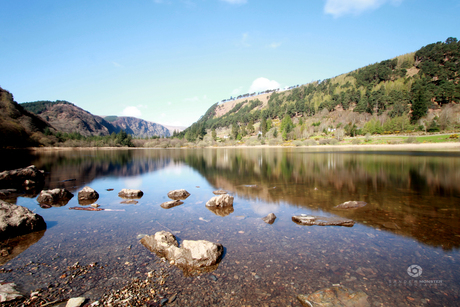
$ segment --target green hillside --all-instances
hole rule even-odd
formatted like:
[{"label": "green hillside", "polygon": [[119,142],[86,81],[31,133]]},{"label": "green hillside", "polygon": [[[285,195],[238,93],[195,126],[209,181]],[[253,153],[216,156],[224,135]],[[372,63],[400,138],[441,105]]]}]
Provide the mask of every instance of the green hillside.
[{"label": "green hillside", "polygon": [[257,99],[243,101],[221,117],[216,116],[217,103],[210,107],[206,113],[193,125],[175,136],[193,141],[202,138],[208,131],[233,127],[229,137],[237,139],[255,133],[259,130],[265,133],[275,126],[283,136],[285,140],[307,138],[312,135],[341,130],[343,134],[353,136],[357,134],[386,134],[417,130],[425,132],[460,128],[460,123],[452,118],[451,114],[459,112],[456,104],[460,102],[460,77],[459,73],[460,45],[456,38],[449,37],[445,42],[439,42],[428,45],[415,52],[373,64],[339,76],[295,87],[291,90],[280,92],[273,92],[265,105]]}]

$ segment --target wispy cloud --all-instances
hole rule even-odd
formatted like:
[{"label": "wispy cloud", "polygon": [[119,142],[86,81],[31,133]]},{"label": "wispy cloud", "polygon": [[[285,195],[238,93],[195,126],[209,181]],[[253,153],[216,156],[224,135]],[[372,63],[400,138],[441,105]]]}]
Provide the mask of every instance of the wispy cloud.
[{"label": "wispy cloud", "polygon": [[327,14],[330,14],[337,18],[347,14],[358,15],[365,11],[374,10],[378,8],[384,4],[389,2],[394,5],[398,5],[404,0],[327,0],[323,11]]},{"label": "wispy cloud", "polygon": [[280,87],[280,85],[277,81],[268,79],[263,77],[260,77],[253,81],[252,85],[250,87],[249,91],[250,93],[254,92],[258,92],[272,89],[276,89]]},{"label": "wispy cloud", "polygon": [[247,2],[247,0],[221,0],[221,1],[231,4],[235,5],[239,5],[246,4]]},{"label": "wispy cloud", "polygon": [[269,47],[273,49],[275,49],[281,46],[281,43],[279,42],[274,42],[270,44]]},{"label": "wispy cloud", "polygon": [[245,32],[247,33],[243,33],[240,40],[238,41],[237,45],[241,47],[249,47],[251,46],[249,42],[249,33]]},{"label": "wispy cloud", "polygon": [[124,66],[116,62],[112,62],[112,64],[116,67],[122,67]]}]

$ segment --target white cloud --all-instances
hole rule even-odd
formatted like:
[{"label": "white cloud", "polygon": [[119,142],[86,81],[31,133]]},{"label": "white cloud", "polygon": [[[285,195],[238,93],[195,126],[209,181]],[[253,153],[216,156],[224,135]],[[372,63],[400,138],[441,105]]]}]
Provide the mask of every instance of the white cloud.
[{"label": "white cloud", "polygon": [[142,113],[141,112],[137,107],[133,106],[128,106],[121,112],[121,116],[136,117],[141,117]]},{"label": "white cloud", "polygon": [[122,67],[124,66],[116,62],[112,62],[112,64],[116,67]]},{"label": "white cloud", "polygon": [[250,93],[263,91],[271,89],[276,89],[280,87],[280,85],[277,81],[273,80],[270,80],[266,78],[260,77],[253,81],[252,85],[250,87],[249,91]]},{"label": "white cloud", "polygon": [[394,5],[398,5],[404,0],[327,0],[323,11],[327,14],[331,14],[335,17],[339,17],[344,15],[351,14],[357,15],[367,10],[372,10],[376,9],[386,3],[389,2]]},{"label": "white cloud", "polygon": [[246,4],[247,2],[247,0],[222,0],[220,1],[226,2],[230,4],[240,5],[242,4]]},{"label": "white cloud", "polygon": [[270,44],[269,47],[275,49],[281,46],[281,43],[277,42],[274,42]]}]

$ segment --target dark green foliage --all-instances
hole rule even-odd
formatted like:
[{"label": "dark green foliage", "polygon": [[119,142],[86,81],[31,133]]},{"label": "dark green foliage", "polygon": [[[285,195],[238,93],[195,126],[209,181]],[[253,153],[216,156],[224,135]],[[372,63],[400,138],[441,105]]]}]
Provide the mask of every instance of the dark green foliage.
[{"label": "dark green foliage", "polygon": [[40,101],[21,103],[20,105],[25,109],[30,112],[35,114],[39,114],[41,113],[51,106],[57,104],[73,104],[69,102],[64,100],[57,100],[55,101]]},{"label": "dark green foliage", "polygon": [[395,75],[399,75],[399,71],[396,71],[397,59],[383,61],[379,63],[373,64],[360,69],[349,75],[355,77],[357,87],[363,86],[366,87],[370,84],[377,84],[383,81],[387,81],[392,79]]},{"label": "dark green foliage", "polygon": [[132,139],[131,135],[126,133],[126,132],[122,130],[116,134],[114,132],[110,135],[106,136],[92,136],[86,137],[76,132],[70,133],[57,132],[53,134],[59,141],[63,143],[69,140],[74,140],[86,142],[90,143],[91,142],[98,142],[102,146],[122,146],[133,147]]},{"label": "dark green foliage", "polygon": [[419,82],[414,85],[412,104],[411,122],[414,123],[427,114],[429,102],[426,95],[426,88],[423,84],[423,82]]}]

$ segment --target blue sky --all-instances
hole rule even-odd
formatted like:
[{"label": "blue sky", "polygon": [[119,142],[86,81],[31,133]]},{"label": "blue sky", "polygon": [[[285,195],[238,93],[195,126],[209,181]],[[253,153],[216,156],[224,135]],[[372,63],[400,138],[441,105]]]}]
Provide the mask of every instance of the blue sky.
[{"label": "blue sky", "polygon": [[18,103],[40,100],[67,100],[96,115],[123,115],[134,116],[162,124],[188,126],[200,118],[213,103],[237,95],[276,86],[284,87],[332,77],[360,67],[414,51],[425,45],[446,39],[450,36],[460,38],[460,1],[404,0],[304,0],[300,1],[240,0],[133,0],[129,1],[107,0],[39,0],[0,0],[2,15],[0,19],[0,86],[12,93]]}]

